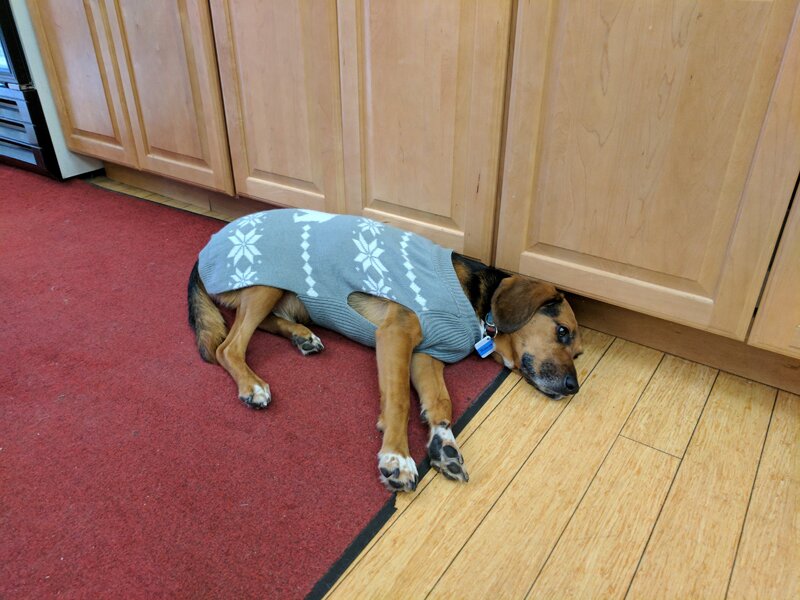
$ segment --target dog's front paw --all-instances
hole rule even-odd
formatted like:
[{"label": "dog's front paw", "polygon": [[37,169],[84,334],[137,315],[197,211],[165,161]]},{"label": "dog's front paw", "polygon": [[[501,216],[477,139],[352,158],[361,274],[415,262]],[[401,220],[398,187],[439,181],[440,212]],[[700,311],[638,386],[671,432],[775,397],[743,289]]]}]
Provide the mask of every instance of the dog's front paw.
[{"label": "dog's front paw", "polygon": [[418,481],[418,474],[416,466],[413,460],[410,456],[404,456],[394,453],[381,453],[378,455],[379,461],[378,467],[379,469],[381,482],[386,486],[389,491],[415,491]]},{"label": "dog's front paw", "polygon": [[303,337],[296,335],[292,336],[292,342],[300,351],[305,356],[311,354],[320,352],[325,349],[321,340],[313,333],[307,337]]},{"label": "dog's front paw", "polygon": [[271,392],[268,384],[264,383],[260,384],[255,384],[250,388],[240,392],[239,397],[243,402],[252,408],[257,409],[264,409],[271,401]]},{"label": "dog's front paw", "polygon": [[467,482],[469,478],[462,456],[458,448],[456,441],[450,428],[442,425],[438,425],[432,429],[428,449],[431,466],[447,478],[453,480]]}]

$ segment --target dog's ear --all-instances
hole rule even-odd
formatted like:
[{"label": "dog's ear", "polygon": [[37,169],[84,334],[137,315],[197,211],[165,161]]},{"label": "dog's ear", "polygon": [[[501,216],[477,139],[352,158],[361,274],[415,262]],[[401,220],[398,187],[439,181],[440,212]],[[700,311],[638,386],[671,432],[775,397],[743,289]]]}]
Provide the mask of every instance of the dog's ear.
[{"label": "dog's ear", "polygon": [[560,303],[563,299],[563,295],[559,293],[553,285],[515,275],[503,279],[492,297],[491,305],[494,322],[499,332],[506,333],[512,333],[525,325],[539,308],[548,304]]}]

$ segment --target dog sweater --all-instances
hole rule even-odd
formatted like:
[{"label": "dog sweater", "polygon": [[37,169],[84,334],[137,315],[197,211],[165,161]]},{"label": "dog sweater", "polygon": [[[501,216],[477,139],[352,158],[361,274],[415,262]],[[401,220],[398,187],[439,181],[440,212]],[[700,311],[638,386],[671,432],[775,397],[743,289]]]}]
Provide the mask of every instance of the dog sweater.
[{"label": "dog sweater", "polygon": [[415,350],[449,363],[464,358],[482,336],[480,322],[463,290],[451,262],[452,251],[439,246],[421,236],[362,217],[330,214],[309,210],[279,209],[252,214],[233,221],[213,236],[199,255],[199,274],[207,292],[216,294],[255,285],[265,285],[292,291],[302,300],[313,322],[374,348],[376,327],[347,304],[348,296],[354,292],[362,292],[392,300],[415,312],[421,325],[423,340]]}]

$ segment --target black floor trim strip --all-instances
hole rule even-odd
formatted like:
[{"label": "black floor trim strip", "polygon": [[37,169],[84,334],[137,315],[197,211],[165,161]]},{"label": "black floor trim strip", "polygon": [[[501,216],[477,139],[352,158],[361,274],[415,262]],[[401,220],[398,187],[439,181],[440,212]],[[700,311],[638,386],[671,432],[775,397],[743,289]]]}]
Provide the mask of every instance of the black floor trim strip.
[{"label": "black floor trim strip", "polygon": [[[395,495],[393,494],[344,551],[340,557],[318,581],[306,597],[306,600],[318,600],[324,597],[347,569],[396,511],[395,506]],[[505,380],[512,371],[504,367],[495,378],[467,408],[452,427],[453,433],[456,437],[472,419]],[[429,458],[425,457],[417,466],[420,481],[430,468]]]}]

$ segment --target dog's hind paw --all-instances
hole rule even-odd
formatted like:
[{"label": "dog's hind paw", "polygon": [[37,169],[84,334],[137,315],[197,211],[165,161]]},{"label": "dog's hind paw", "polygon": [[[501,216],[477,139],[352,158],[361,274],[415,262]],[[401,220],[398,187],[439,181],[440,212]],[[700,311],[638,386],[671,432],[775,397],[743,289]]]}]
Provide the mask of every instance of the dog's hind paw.
[{"label": "dog's hind paw", "polygon": [[379,463],[380,480],[388,490],[393,492],[406,491],[415,491],[419,478],[416,466],[413,460],[410,456],[404,456],[394,453],[378,453]]},{"label": "dog's hind paw", "polygon": [[465,482],[470,480],[465,466],[463,457],[459,450],[451,428],[439,425],[432,429],[428,450],[431,466],[447,478],[453,480]]},{"label": "dog's hind paw", "polygon": [[261,409],[266,408],[271,401],[271,392],[268,384],[264,383],[265,384],[255,384],[248,392],[240,393],[239,398],[246,404],[252,408],[257,409]]},{"label": "dog's hind paw", "polygon": [[315,353],[321,352],[324,348],[322,341],[317,336],[312,333],[309,337],[302,337],[295,334],[292,338],[292,342],[300,351],[305,356]]}]

